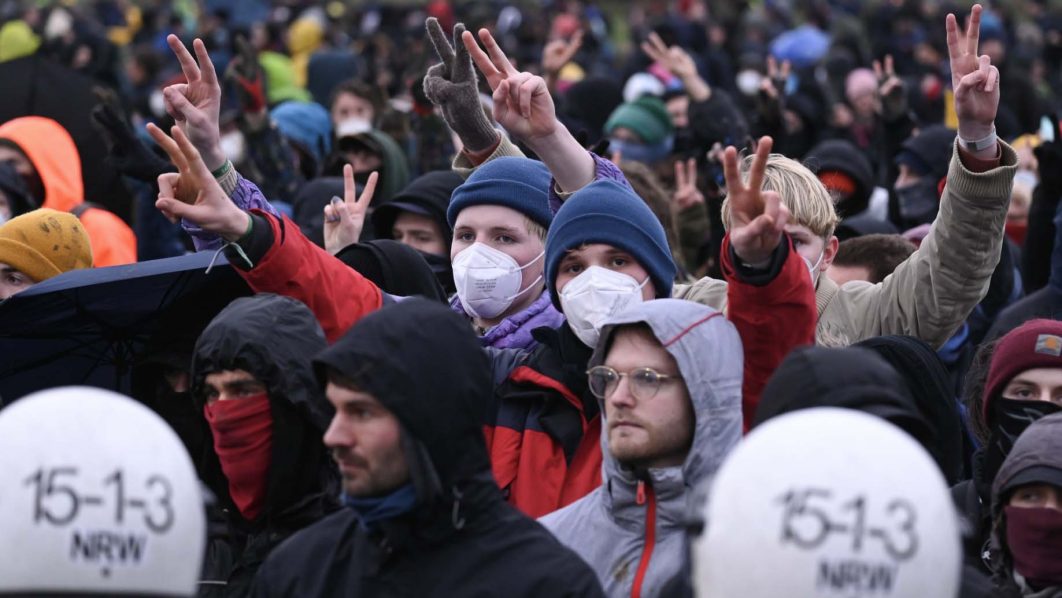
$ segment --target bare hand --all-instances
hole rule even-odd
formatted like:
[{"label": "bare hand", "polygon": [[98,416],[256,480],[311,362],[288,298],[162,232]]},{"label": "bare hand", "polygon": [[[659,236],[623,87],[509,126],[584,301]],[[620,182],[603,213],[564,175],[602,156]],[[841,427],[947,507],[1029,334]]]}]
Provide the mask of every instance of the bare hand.
[{"label": "bare hand", "polygon": [[768,69],[767,76],[762,80],[760,88],[761,93],[766,95],[770,100],[778,100],[784,95],[786,83],[790,74],[791,68],[791,63],[787,60],[783,61],[780,67],[774,57],[769,55],[767,58],[767,65]]},{"label": "bare hand", "polygon": [[178,179],[171,174],[161,175],[158,180],[159,195],[155,205],[170,220],[184,219],[197,225],[206,231],[214,233],[230,241],[235,241],[245,234],[249,226],[250,215],[236,206],[224,192],[203,161],[201,155],[178,125],[171,129],[172,138],[152,123],[147,125],[149,134],[166,152],[179,171]]},{"label": "bare hand", "polygon": [[667,46],[657,33],[651,32],[647,41],[642,42],[641,49],[652,59],[684,82],[697,75],[696,65],[688,53],[679,46]]},{"label": "bare hand", "polygon": [[731,243],[738,257],[748,263],[761,263],[767,261],[780,242],[789,216],[789,210],[782,202],[777,192],[761,190],[767,161],[774,140],[766,135],[759,140],[749,173],[747,185],[742,179],[738,164],[737,149],[732,146],[726,148],[723,161],[730,215],[729,233]]},{"label": "bare hand", "polygon": [[881,101],[881,110],[888,121],[903,114],[907,109],[906,89],[904,83],[895,73],[893,57],[889,55],[885,55],[884,63],[876,60],[873,63],[873,68],[879,82],[878,94]]},{"label": "bare hand", "polygon": [[584,33],[581,29],[574,34],[570,40],[556,39],[548,43],[543,50],[542,61],[542,71],[548,75],[557,75],[565,65],[569,63],[581,47]]},{"label": "bare hand", "polygon": [[973,6],[966,33],[960,34],[956,18],[953,14],[948,14],[946,20],[947,39],[955,100],[955,108],[959,123],[959,136],[964,139],[973,140],[984,138],[992,132],[1000,98],[998,69],[992,65],[988,55],[977,56],[982,6],[978,4]]},{"label": "bare hand", "polygon": [[472,34],[466,31],[462,36],[462,42],[493,91],[494,108],[493,113],[495,120],[514,136],[527,142],[552,135],[560,126],[555,113],[555,106],[544,79],[527,72],[518,72],[487,29],[480,29],[479,36],[486,48],[486,52],[480,48]]},{"label": "bare hand", "polygon": [[342,202],[336,202],[324,207],[324,232],[325,250],[334,255],[346,247],[359,241],[368,207],[371,203],[378,180],[378,172],[372,172],[367,180],[360,197],[357,197],[352,166],[348,164],[343,167],[344,185],[344,197]]},{"label": "bare hand", "polygon": [[705,203],[705,198],[697,186],[697,168],[696,159],[692,158],[684,161],[679,160],[674,163],[674,168],[676,184],[676,189],[673,197],[673,201],[679,210],[683,211],[695,205]]},{"label": "bare hand", "polygon": [[219,120],[221,92],[216,73],[203,42],[198,38],[192,43],[198,58],[198,64],[175,34],[167,36],[167,42],[179,61],[187,83],[171,85],[163,90],[165,108],[203,157],[209,170],[214,171],[225,163],[224,155],[220,149],[220,129]]}]

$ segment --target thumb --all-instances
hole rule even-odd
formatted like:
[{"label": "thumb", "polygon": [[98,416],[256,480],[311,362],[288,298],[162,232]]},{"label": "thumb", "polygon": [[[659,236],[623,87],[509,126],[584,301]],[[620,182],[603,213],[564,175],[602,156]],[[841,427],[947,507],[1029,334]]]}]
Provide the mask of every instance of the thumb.
[{"label": "thumb", "polygon": [[175,112],[172,116],[177,120],[184,121],[188,120],[189,115],[195,113],[199,110],[193,106],[184,95],[177,90],[173,85],[164,89],[164,97],[171,105]]},{"label": "thumb", "polygon": [[202,215],[199,207],[183,203],[175,198],[163,197],[159,197],[156,202],[156,208],[163,212],[170,220],[183,219],[198,225],[202,225]]}]

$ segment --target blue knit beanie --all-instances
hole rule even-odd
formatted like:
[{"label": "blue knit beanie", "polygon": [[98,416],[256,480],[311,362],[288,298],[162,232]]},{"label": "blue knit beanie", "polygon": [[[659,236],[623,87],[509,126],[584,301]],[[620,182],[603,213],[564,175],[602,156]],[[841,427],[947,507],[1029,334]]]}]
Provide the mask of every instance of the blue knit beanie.
[{"label": "blue knit beanie", "polygon": [[548,169],[543,163],[525,158],[513,157],[502,157],[490,161],[477,168],[468,179],[454,190],[447,211],[447,220],[452,229],[455,225],[457,216],[465,208],[477,205],[496,205],[506,207],[521,213],[548,229],[553,218],[549,203],[549,188],[552,178]]},{"label": "blue knit beanie", "polygon": [[667,298],[671,296],[676,270],[663,227],[646,203],[629,188],[611,180],[601,180],[588,185],[571,196],[556,214],[547,236],[545,263],[547,284],[555,306],[561,310],[556,284],[559,265],[567,252],[586,244],[599,243],[611,245],[627,252],[648,272],[656,291],[657,298]]},{"label": "blue knit beanie", "polygon": [[319,104],[312,102],[287,101],[273,108],[270,115],[282,135],[302,145],[304,149],[311,153],[319,164],[331,151],[332,131],[332,125],[329,111]]}]

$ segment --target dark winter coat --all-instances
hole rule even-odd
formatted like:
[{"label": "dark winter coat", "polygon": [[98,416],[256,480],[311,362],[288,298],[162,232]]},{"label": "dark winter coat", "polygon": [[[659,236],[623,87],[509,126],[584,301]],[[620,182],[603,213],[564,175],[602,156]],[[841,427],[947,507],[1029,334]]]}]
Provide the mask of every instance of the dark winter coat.
[{"label": "dark winter coat", "polygon": [[412,512],[380,522],[369,532],[352,509],[343,509],[294,536],[270,556],[255,584],[255,597],[468,596],[603,596],[595,576],[586,564],[539,525],[507,504],[493,481],[481,426],[484,412],[490,407],[491,383],[489,361],[466,322],[443,305],[415,298],[385,307],[363,318],[317,360],[319,374],[329,367],[351,378],[363,391],[372,395],[397,417],[407,434],[425,455],[420,468],[410,466],[419,502]]},{"label": "dark winter coat", "polygon": [[228,517],[228,538],[212,538],[203,578],[216,581],[200,595],[247,596],[258,568],[272,549],[289,536],[338,508],[338,472],[321,440],[334,412],[314,379],[311,358],[326,347],[324,336],[313,314],[299,301],[274,295],[260,295],[235,300],[220,312],[197,340],[192,367],[192,394],[197,412],[201,414],[205,403],[203,386],[206,375],[215,372],[240,369],[250,373],[267,388],[273,421],[271,461],[264,509],[255,521],[246,521],[232,503],[226,479],[210,443],[197,458],[199,471]]}]

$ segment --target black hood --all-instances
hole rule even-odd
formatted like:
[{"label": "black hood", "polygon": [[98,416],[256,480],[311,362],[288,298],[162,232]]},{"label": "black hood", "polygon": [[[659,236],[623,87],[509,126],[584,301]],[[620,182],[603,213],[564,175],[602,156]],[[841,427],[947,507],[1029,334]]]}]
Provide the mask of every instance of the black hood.
[{"label": "black hood", "polygon": [[[342,177],[320,177],[309,181],[303,185],[297,194],[293,203],[293,214],[292,218],[306,237],[319,246],[324,247],[323,227],[324,223],[324,207],[335,197],[344,198],[344,183]],[[362,186],[358,185],[357,192],[361,191]]]},{"label": "black hood", "polygon": [[931,443],[925,447],[934,458],[949,484],[953,485],[964,479],[963,434],[960,410],[952,392],[948,372],[936,352],[925,342],[909,336],[883,336],[865,340],[855,345],[872,350],[889,362],[903,379],[921,414],[931,428]]},{"label": "black hood", "polygon": [[0,193],[6,197],[11,208],[11,219],[39,207],[38,202],[33,199],[23,179],[10,163],[0,162]]},{"label": "black hood", "polygon": [[[338,494],[338,474],[322,439],[334,412],[314,377],[311,359],[328,345],[316,319],[304,304],[294,299],[268,294],[236,299],[217,315],[200,336],[194,350],[191,381],[193,399],[200,414],[204,405],[203,385],[206,374],[226,370],[244,369],[267,387],[273,420],[273,445],[264,518],[287,516],[294,507],[297,511],[308,501],[334,502]],[[215,454],[211,450],[203,464],[205,481],[218,496],[228,498],[228,488]]]},{"label": "black hood", "polygon": [[815,347],[795,349],[782,363],[767,383],[757,410],[754,427],[774,417],[802,409],[817,407],[836,407],[856,410],[880,417],[904,430],[926,447],[932,445],[929,425],[922,416],[903,379],[889,363],[868,349],[852,347],[842,349]]},{"label": "black hood", "polygon": [[837,212],[844,218],[858,214],[867,209],[871,195],[874,189],[874,177],[871,164],[859,148],[848,140],[834,139],[821,142],[811,149],[805,159],[805,163],[816,175],[824,171],[834,171],[844,173],[853,179],[856,185],[856,189],[851,198],[837,205]]},{"label": "black hood", "polygon": [[490,403],[492,388],[488,359],[467,321],[443,304],[412,297],[385,307],[363,318],[332,346],[318,356],[314,363],[321,381],[331,367],[354,382],[359,389],[373,396],[399,419],[407,433],[424,447],[442,487],[448,489],[487,485],[501,496],[493,482],[482,427]]},{"label": "black hood", "polygon": [[390,239],[379,239],[372,241],[350,245],[335,255],[338,259],[361,274],[386,293],[400,297],[420,296],[445,303],[447,299],[437,277],[421,253],[409,246]]},{"label": "black hood", "polygon": [[446,217],[446,213],[453,191],[464,182],[463,178],[451,170],[429,172],[415,179],[388,202],[377,207],[372,214],[372,223],[376,238],[385,239],[392,238],[392,232],[395,221],[403,211],[418,213],[429,217],[437,223],[448,247],[450,242],[450,228]]}]

